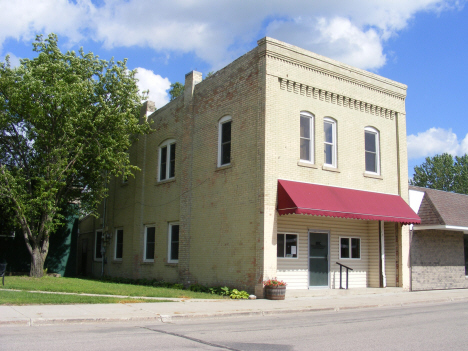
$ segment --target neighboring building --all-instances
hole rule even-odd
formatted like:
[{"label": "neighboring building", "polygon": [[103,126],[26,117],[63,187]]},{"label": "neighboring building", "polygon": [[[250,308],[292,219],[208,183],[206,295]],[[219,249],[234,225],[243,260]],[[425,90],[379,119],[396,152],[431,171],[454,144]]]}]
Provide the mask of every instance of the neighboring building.
[{"label": "neighboring building", "polygon": [[263,295],[263,280],[274,277],[286,280],[289,289],[339,288],[339,262],[351,268],[349,287],[409,286],[409,229],[404,224],[419,223],[419,218],[406,203],[408,194],[406,140],[405,85],[270,38],[263,38],[254,49],[203,81],[200,72],[186,74],[184,94],[155,112],[154,103],[146,102],[142,110],[141,119],[150,121],[155,132],[139,138],[130,151],[131,161],[142,170],[126,181],[117,178],[110,186],[109,196],[100,210],[101,218],[82,221],[78,246],[79,267],[85,267],[87,273],[99,275],[101,271],[101,237],[104,230],[108,261],[104,273],[115,276],[162,279],[186,284],[223,285],[245,289],[259,296]]},{"label": "neighboring building", "polygon": [[410,186],[409,191],[410,206],[417,212],[421,219],[421,224],[413,226],[411,244],[411,280],[412,290],[448,289],[457,288],[468,288],[468,196],[460,194],[425,188]]},{"label": "neighboring building", "polygon": [[[66,221],[65,225],[58,229],[50,235],[48,254],[44,264],[44,268],[49,273],[59,273],[61,276],[70,277],[76,276],[76,248],[78,233],[78,220],[77,216],[64,213]],[[31,261],[31,256],[26,246],[23,234],[21,230],[7,230],[5,233],[0,226],[0,263],[4,261],[7,263],[7,272],[18,274],[29,274]]]}]

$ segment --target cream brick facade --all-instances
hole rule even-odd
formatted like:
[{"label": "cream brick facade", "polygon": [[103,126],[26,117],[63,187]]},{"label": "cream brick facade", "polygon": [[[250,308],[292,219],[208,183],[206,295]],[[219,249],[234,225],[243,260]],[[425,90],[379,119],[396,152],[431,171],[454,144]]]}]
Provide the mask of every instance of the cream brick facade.
[{"label": "cream brick facade", "polygon": [[[330,288],[337,287],[338,238],[345,234],[361,237],[361,259],[355,264],[349,286],[379,286],[379,235],[378,222],[297,215],[277,216],[277,179],[282,179],[399,195],[407,202],[407,170],[405,108],[406,86],[379,76],[270,38],[263,38],[257,47],[203,81],[198,71],[186,75],[185,94],[153,113],[154,105],[148,102],[142,108],[142,116],[152,123],[153,132],[140,138],[130,150],[131,160],[142,170],[125,183],[117,178],[110,186],[109,196],[101,211],[101,219],[82,221],[81,240],[88,240],[94,246],[93,236],[98,227],[113,234],[118,227],[124,231],[122,260],[114,260],[115,234],[107,247],[106,274],[134,278],[154,278],[187,284],[226,285],[242,289],[263,296],[262,280],[278,276],[288,281],[290,287],[307,288],[307,261],[308,233],[310,229],[327,230],[330,236]],[[385,266],[388,286],[405,286],[408,279],[408,230],[399,224],[385,223]],[[365,174],[364,127],[372,127],[380,132],[380,175]],[[314,163],[300,162],[299,124],[301,111],[313,115]],[[231,165],[217,167],[219,119],[229,115],[232,120]],[[158,181],[159,146],[168,139],[176,140],[175,179]],[[336,120],[337,168],[324,167],[324,139],[323,122],[326,117]],[[299,234],[298,259],[277,259],[276,254],[277,232],[290,232]],[[168,263],[168,224],[178,222],[180,229],[178,263]],[[156,235],[154,262],[143,262],[145,228],[148,224],[154,226]],[[101,262],[93,262],[86,269],[96,275],[100,273]]]}]

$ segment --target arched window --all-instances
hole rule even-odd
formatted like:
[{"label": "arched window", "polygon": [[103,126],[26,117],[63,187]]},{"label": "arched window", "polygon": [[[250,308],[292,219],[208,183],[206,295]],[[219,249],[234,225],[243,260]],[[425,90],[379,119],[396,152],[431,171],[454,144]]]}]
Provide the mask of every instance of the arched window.
[{"label": "arched window", "polygon": [[379,131],[372,127],[366,127],[365,130],[365,171],[371,173],[380,174],[380,157],[379,136]]},{"label": "arched window", "polygon": [[160,145],[159,150],[159,165],[158,180],[161,181],[174,178],[175,176],[175,167],[176,145],[176,141],[173,139],[169,139]]},{"label": "arched window", "polygon": [[300,114],[300,160],[312,163],[314,163],[314,116],[307,112],[302,111]]},{"label": "arched window", "polygon": [[231,130],[232,118],[229,116],[225,116],[220,119],[219,123],[218,132],[218,167],[228,165],[231,163]]},{"label": "arched window", "polygon": [[324,164],[328,166],[336,168],[337,166],[337,149],[336,126],[336,122],[333,118],[325,117],[324,120]]}]

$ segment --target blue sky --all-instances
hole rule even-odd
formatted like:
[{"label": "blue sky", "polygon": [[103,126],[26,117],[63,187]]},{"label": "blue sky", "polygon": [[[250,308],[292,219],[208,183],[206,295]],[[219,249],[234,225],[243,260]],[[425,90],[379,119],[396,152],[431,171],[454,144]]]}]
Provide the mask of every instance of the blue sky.
[{"label": "blue sky", "polygon": [[117,60],[128,58],[128,68],[138,69],[141,89],[150,89],[150,97],[159,108],[168,101],[167,92],[171,83],[184,80],[184,75],[194,69],[205,74],[220,68],[254,47],[258,39],[269,36],[381,75],[408,85],[408,95],[406,99],[409,171],[411,177],[415,165],[421,164],[425,157],[446,152],[457,155],[468,153],[468,119],[464,116],[468,108],[468,9],[465,0],[334,0],[321,1],[301,0],[292,1],[276,0],[265,1],[193,0],[156,1],[148,0],[35,0],[0,0],[0,60],[8,53],[14,65],[21,58],[34,56],[31,44],[37,34],[57,33],[62,50],[77,50],[81,47],[106,59],[113,57]]}]

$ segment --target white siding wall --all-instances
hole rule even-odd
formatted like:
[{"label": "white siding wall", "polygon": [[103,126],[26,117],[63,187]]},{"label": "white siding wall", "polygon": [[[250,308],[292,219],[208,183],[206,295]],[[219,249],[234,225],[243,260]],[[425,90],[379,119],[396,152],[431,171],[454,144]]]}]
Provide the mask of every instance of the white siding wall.
[{"label": "white siding wall", "polygon": [[308,289],[308,240],[307,229],[305,232],[302,227],[300,229],[296,226],[289,227],[289,230],[280,230],[288,227],[285,227],[278,225],[278,233],[285,233],[298,234],[298,258],[277,258],[277,278],[288,283],[287,289]]},{"label": "white siding wall", "polygon": [[396,287],[396,253],[397,249],[396,244],[396,238],[395,223],[386,222],[384,226],[385,246],[385,268],[387,287]]},{"label": "white siding wall", "polygon": [[380,259],[379,240],[379,221],[370,221],[369,224],[369,233],[368,260],[368,282],[367,280],[368,287],[377,288],[380,286],[380,268],[379,263]]},{"label": "white siding wall", "polygon": [[[284,258],[278,258],[277,265],[277,277],[287,282],[290,289],[308,289],[308,230],[322,230],[330,232],[330,288],[339,288],[339,267],[336,263],[337,261],[354,269],[349,273],[349,288],[373,286],[378,287],[379,278],[378,273],[379,269],[378,222],[348,219],[342,219],[303,215],[288,215],[278,217],[277,229],[279,233],[298,233],[298,259]],[[339,259],[339,237],[361,237],[361,259]],[[345,270],[343,270],[343,285],[345,285]]]}]

